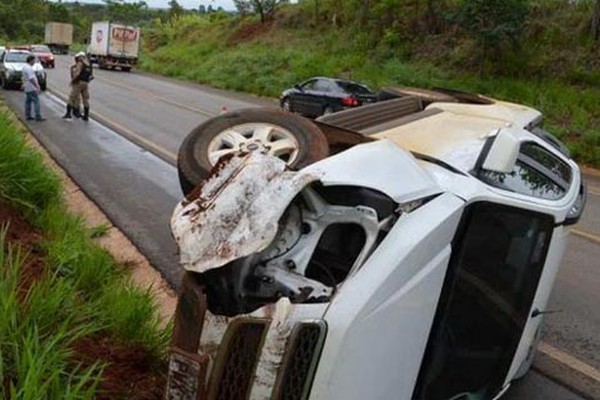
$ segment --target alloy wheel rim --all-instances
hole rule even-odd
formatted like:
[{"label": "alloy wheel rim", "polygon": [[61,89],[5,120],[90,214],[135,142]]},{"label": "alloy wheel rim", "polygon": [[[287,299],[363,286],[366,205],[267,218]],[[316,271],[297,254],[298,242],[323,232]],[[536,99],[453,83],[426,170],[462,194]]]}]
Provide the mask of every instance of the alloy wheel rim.
[{"label": "alloy wheel rim", "polygon": [[276,157],[290,165],[297,160],[299,152],[299,143],[293,134],[288,130],[276,125],[265,123],[249,123],[245,124],[237,125],[220,132],[209,144],[208,149],[208,157],[210,164],[214,166],[222,156],[228,155],[238,152],[249,152],[256,151]]}]

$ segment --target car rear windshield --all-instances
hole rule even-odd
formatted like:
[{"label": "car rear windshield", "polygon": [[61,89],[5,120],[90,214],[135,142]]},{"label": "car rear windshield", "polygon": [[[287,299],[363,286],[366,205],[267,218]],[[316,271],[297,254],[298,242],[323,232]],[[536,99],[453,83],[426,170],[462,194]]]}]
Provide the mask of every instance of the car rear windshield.
[{"label": "car rear windshield", "polygon": [[362,85],[350,82],[338,81],[337,82],[337,83],[342,89],[348,93],[356,94],[359,95],[372,94],[372,92],[366,87]]},{"label": "car rear windshield", "polygon": [[27,57],[31,54],[29,53],[23,53],[18,52],[14,53],[8,53],[6,56],[5,61],[8,62],[26,62]]}]

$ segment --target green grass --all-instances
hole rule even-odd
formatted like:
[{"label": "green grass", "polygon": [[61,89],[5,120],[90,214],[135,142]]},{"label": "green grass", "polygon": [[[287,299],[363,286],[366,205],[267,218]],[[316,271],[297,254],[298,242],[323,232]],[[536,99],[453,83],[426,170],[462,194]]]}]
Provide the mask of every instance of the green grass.
[{"label": "green grass", "polygon": [[43,278],[36,280],[23,299],[18,298],[19,274],[28,255],[5,241],[6,226],[0,233],[0,273],[0,382],[0,398],[23,399],[94,399],[103,364],[99,363],[85,368],[73,361],[72,344],[80,338],[101,334],[120,344],[140,346],[157,361],[164,356],[171,326],[162,327],[154,300],[148,291],[137,287],[128,279],[126,271],[108,253],[93,243],[94,232],[103,233],[103,227],[92,230],[85,227],[81,219],[68,213],[64,206],[58,177],[42,163],[41,156],[25,144],[23,133],[14,123],[5,109],[0,109],[0,197],[24,214],[27,218],[44,236],[42,245],[47,272]]},{"label": "green grass", "polygon": [[[248,20],[224,20],[210,21],[206,18],[187,16],[181,20],[157,25],[145,34],[155,39],[142,55],[139,66],[147,71],[211,85],[216,87],[277,98],[283,89],[312,76],[330,76],[360,80],[376,90],[386,86],[405,85],[429,88],[437,86],[477,92],[503,100],[529,105],[543,112],[549,129],[567,143],[576,159],[582,163],[600,167],[600,72],[584,67],[563,66],[569,71],[561,75],[553,75],[547,70],[559,61],[547,53],[547,47],[535,50],[544,66],[534,64],[539,61],[531,56],[526,62],[520,57],[512,55],[507,62],[510,77],[489,75],[486,79],[480,79],[472,69],[459,67],[467,61],[465,53],[472,50],[468,42],[460,43],[453,50],[437,57],[412,54],[418,50],[418,44],[395,40],[389,43],[384,40],[375,42],[372,36],[352,29],[331,29],[327,27],[287,26],[277,22],[261,34],[246,41],[231,42],[238,31],[249,24]],[[568,47],[566,29],[548,29],[539,40],[562,41],[555,46]],[[531,71],[532,76],[522,77],[524,70]],[[532,33],[529,39],[532,43],[539,38]]]}]

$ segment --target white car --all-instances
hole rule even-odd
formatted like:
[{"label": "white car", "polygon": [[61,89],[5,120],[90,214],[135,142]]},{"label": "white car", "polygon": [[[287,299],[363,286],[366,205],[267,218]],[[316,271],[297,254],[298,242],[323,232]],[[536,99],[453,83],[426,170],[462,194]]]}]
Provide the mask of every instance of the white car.
[{"label": "white car", "polygon": [[[9,49],[0,55],[0,85],[7,90],[13,88],[21,88],[23,83],[22,76],[22,69],[27,64],[26,61],[27,57],[34,54],[27,50]],[[35,63],[32,67],[37,77],[41,89],[46,91],[47,83],[47,75],[44,68],[36,57]]]},{"label": "white car", "polygon": [[180,149],[179,172],[186,198],[175,208],[171,229],[180,248],[182,265],[186,271],[176,317],[166,398],[194,398],[200,391],[207,399],[304,400],[405,400],[496,399],[529,370],[549,297],[566,244],[569,226],[579,219],[585,203],[585,190],[579,169],[560,142],[541,128],[541,114],[531,108],[458,92],[404,90],[400,98],[334,114],[313,123],[292,114],[262,109],[244,110],[215,117],[192,132]]}]

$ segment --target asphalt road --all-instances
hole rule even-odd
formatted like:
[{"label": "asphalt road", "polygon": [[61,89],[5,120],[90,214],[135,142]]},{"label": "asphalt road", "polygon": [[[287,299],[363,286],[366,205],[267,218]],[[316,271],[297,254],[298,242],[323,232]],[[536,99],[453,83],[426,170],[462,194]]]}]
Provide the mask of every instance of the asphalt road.
[{"label": "asphalt road", "polygon": [[[95,70],[96,78],[91,85],[93,115],[104,124],[93,121],[87,124],[80,121],[64,122],[60,118],[64,108],[52,94],[44,94],[43,105],[49,121],[31,125],[35,134],[67,171],[149,258],[172,284],[177,284],[180,275],[174,244],[169,234],[168,223],[172,209],[180,197],[175,166],[176,154],[179,144],[191,129],[225,109],[230,110],[261,105],[276,105],[273,101],[135,73]],[[594,218],[600,210],[600,178],[588,177],[590,192],[586,211],[572,238],[552,296],[550,308],[563,311],[546,316],[543,340],[550,346],[578,360],[593,371],[600,368],[600,311],[595,307],[600,301],[600,272],[595,270],[600,264],[600,222]],[[574,394],[534,371],[510,389],[506,399],[581,399]],[[68,57],[58,57],[56,70],[49,71],[49,87],[60,96],[68,92]],[[16,92],[5,93],[9,103],[20,111],[23,94]],[[118,134],[103,125],[116,129]],[[120,134],[135,142],[126,141]]]}]

